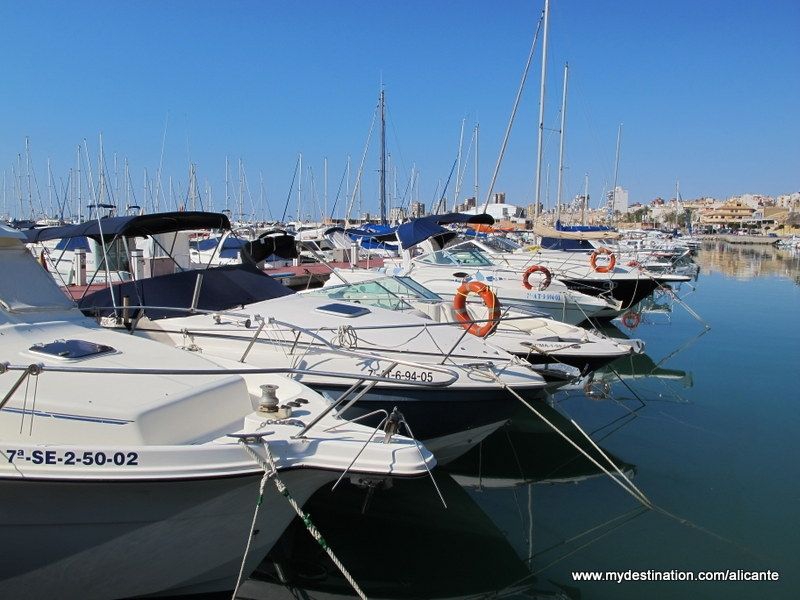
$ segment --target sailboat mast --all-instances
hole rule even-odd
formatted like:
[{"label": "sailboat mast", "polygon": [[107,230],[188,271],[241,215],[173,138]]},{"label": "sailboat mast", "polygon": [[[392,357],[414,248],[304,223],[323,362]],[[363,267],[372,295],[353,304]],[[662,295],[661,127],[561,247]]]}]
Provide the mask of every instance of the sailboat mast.
[{"label": "sailboat mast", "polygon": [[461,175],[461,166],[463,143],[464,130],[466,118],[462,118],[462,121],[460,131],[459,147],[457,156],[456,179],[456,183],[454,191],[453,212],[456,212],[456,207],[458,203],[458,197],[460,193]]},{"label": "sailboat mast", "polygon": [[296,221],[299,227],[301,220],[301,207],[302,185],[302,176],[303,172],[302,161],[302,153],[300,153],[298,159],[299,163],[298,174],[298,193],[297,198]]},{"label": "sailboat mast", "polygon": [[475,145],[474,168],[474,195],[476,206],[479,196],[479,173],[478,175],[479,167],[479,125],[480,124],[476,123],[475,128]]},{"label": "sailboat mast", "polygon": [[28,188],[28,198],[30,214],[32,220],[35,220],[34,214],[34,210],[32,198],[31,172],[30,167],[30,158],[29,139],[27,136],[25,139],[26,157],[26,173]]},{"label": "sailboat mast", "polygon": [[381,136],[381,155],[380,178],[380,222],[383,226],[387,224],[386,211],[386,152],[385,129],[385,97],[384,90],[381,88],[380,97]]},{"label": "sailboat mast", "polygon": [[568,63],[565,62],[562,98],[560,135],[559,156],[556,209],[556,220],[560,220],[561,207],[562,201],[563,173],[564,167],[563,162],[566,119],[566,111],[568,80]]},{"label": "sailboat mast", "polygon": [[243,198],[244,188],[243,169],[243,165],[242,160],[240,157],[238,161],[239,183],[239,192],[238,205],[239,223],[243,223]]},{"label": "sailboat mast", "polygon": [[226,154],[225,163],[225,211],[229,213],[229,160]]},{"label": "sailboat mast", "polygon": [[608,211],[609,220],[613,220],[613,216],[616,204],[616,198],[618,179],[618,177],[620,154],[621,134],[623,125],[622,122],[619,126],[616,147],[616,152],[614,172],[614,178],[612,192],[612,201]]},{"label": "sailboat mast", "polygon": [[538,220],[541,194],[541,178],[543,143],[544,118],[545,100],[546,67],[549,11],[549,0],[545,0],[544,10],[542,55],[540,89],[540,106],[538,130],[537,156],[536,177],[536,184],[534,212],[534,222]]},{"label": "sailboat mast", "polygon": [[77,147],[77,201],[78,223],[83,222],[83,209],[82,188],[83,186],[81,168],[82,164],[81,149],[80,144]]},{"label": "sailboat mast", "polygon": [[48,210],[50,214],[46,215],[48,217],[53,215],[52,190],[52,175],[51,170],[50,159],[48,156],[47,161],[47,177],[48,181],[47,185],[48,193]]},{"label": "sailboat mast", "polygon": [[126,212],[130,204],[130,196],[129,192],[130,188],[129,169],[128,159],[126,156],[124,163],[124,176],[125,194],[125,198]]}]

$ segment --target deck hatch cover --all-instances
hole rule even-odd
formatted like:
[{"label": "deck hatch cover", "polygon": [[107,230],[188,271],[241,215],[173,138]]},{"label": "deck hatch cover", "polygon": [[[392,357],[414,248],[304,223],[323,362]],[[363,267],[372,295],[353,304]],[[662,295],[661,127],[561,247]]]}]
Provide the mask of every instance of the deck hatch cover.
[{"label": "deck hatch cover", "polygon": [[353,318],[368,314],[371,312],[368,308],[351,304],[342,304],[336,303],[334,304],[329,304],[317,307],[316,310],[319,312],[332,315],[349,318]]},{"label": "deck hatch cover", "polygon": [[80,359],[113,352],[117,351],[113,347],[84,340],[74,339],[60,339],[52,342],[35,344],[29,348],[31,352],[61,359]]}]

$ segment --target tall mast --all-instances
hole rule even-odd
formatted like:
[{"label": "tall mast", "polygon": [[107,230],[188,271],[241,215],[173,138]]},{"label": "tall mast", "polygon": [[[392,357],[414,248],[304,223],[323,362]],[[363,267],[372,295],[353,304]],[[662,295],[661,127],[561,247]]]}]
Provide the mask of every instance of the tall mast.
[{"label": "tall mast", "polygon": [[239,218],[239,222],[242,223],[243,221],[243,198],[244,188],[243,169],[243,165],[242,160],[240,157],[238,160],[239,184],[238,209]]},{"label": "tall mast", "polygon": [[119,187],[118,168],[118,164],[117,153],[115,152],[113,153],[114,175],[114,197],[119,199]]},{"label": "tall mast", "polygon": [[327,205],[328,207],[328,165],[327,156],[324,159],[324,173],[323,192],[324,198],[323,223],[327,220],[328,214]]},{"label": "tall mast", "polygon": [[225,160],[225,211],[230,212],[229,207],[229,160],[227,154]]},{"label": "tall mast", "polygon": [[614,178],[612,192],[612,201],[608,211],[609,220],[612,220],[613,215],[616,203],[616,195],[618,179],[618,175],[620,155],[620,149],[622,128],[623,124],[621,123],[618,128],[618,133],[616,147],[616,151],[614,173]]},{"label": "tall mast", "polygon": [[386,213],[386,152],[385,129],[385,97],[383,87],[380,94],[381,139],[381,155],[380,178],[380,223],[385,226],[387,222]]},{"label": "tall mast", "polygon": [[[99,187],[97,204],[111,203],[106,201],[106,191],[105,162],[103,141],[101,132],[99,139],[100,143],[99,153],[98,178],[98,185]],[[97,218],[100,219],[99,209],[98,205],[98,211]]]},{"label": "tall mast", "polygon": [[302,176],[303,172],[302,165],[302,153],[300,153],[298,158],[299,162],[298,177],[298,193],[297,200],[296,221],[299,227],[301,220],[301,205],[302,183]]},{"label": "tall mast", "polygon": [[266,220],[266,212],[264,209],[264,203],[265,193],[264,186],[263,171],[259,171],[259,211],[262,216],[262,220]]},{"label": "tall mast", "polygon": [[544,11],[542,56],[540,90],[540,106],[538,130],[537,158],[536,175],[536,184],[534,212],[534,222],[538,219],[541,194],[541,177],[543,142],[545,95],[546,69],[549,10],[549,0],[545,0]]},{"label": "tall mast", "polygon": [[479,137],[479,125],[480,124],[476,123],[475,128],[475,145],[474,168],[474,196],[476,204],[476,212],[479,195],[479,143],[478,145]]},{"label": "tall mast", "polygon": [[32,188],[31,181],[30,160],[29,139],[28,137],[25,138],[26,156],[26,175],[28,186],[28,198],[30,214],[32,219],[34,219],[34,211],[32,199]]},{"label": "tall mast", "polygon": [[48,184],[47,182],[48,190],[48,210],[50,214],[49,216],[53,215],[52,192],[52,175],[51,170],[50,159],[48,156],[47,161],[47,174]]},{"label": "tall mast", "polygon": [[[350,197],[350,188],[351,166],[351,156],[349,155],[347,156],[346,177],[346,192],[345,197],[348,198]],[[345,222],[349,217],[349,210],[348,208],[345,217]]]},{"label": "tall mast", "polygon": [[556,220],[560,220],[560,215],[562,200],[563,172],[564,168],[563,162],[566,116],[567,91],[568,83],[568,63],[565,62],[562,101],[560,135],[559,158],[557,192]]},{"label": "tall mast", "polygon": [[455,213],[460,192],[461,176],[461,165],[464,130],[466,118],[464,117],[462,120],[460,131],[459,147],[457,156],[456,179],[456,184],[454,187],[454,191],[453,210]]},{"label": "tall mast", "polygon": [[126,156],[124,163],[124,175],[125,195],[125,199],[126,211],[130,203],[130,198],[129,191],[130,187],[129,170],[128,158]]},{"label": "tall mast", "polygon": [[83,210],[82,187],[82,176],[81,169],[82,163],[81,150],[80,143],[77,147],[77,200],[78,218],[79,222],[83,222]]},{"label": "tall mast", "polygon": [[24,203],[22,187],[22,173],[21,154],[18,153],[16,174],[14,178],[16,187],[17,196],[19,203],[19,211],[18,216],[21,220],[24,216]]}]

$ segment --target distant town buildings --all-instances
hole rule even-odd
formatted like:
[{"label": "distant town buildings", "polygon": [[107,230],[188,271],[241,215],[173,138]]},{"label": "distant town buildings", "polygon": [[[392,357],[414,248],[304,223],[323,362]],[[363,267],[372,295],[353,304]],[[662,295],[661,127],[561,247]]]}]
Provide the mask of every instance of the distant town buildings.
[{"label": "distant town buildings", "polygon": [[401,207],[393,207],[390,209],[389,218],[390,222],[397,223],[401,223],[405,221],[407,217],[405,208]]},{"label": "distant town buildings", "polygon": [[426,213],[425,208],[425,204],[420,202],[411,202],[410,209],[410,218],[418,218],[424,216]]},{"label": "distant town buildings", "polygon": [[607,193],[608,202],[611,208],[614,213],[627,214],[629,207],[629,196],[628,191],[618,185],[614,190]]},{"label": "distant town buildings", "polygon": [[[605,194],[606,202],[603,206],[586,209],[585,220],[588,224],[613,224],[621,227],[632,226],[659,228],[678,228],[691,227],[696,230],[715,231],[722,229],[747,229],[753,231],[767,232],[800,225],[800,191],[775,197],[749,193],[721,200],[710,197],[687,199],[658,197],[648,201],[629,202],[629,191],[618,185],[615,190]],[[507,202],[505,193],[495,193],[485,211],[495,219],[496,225],[502,228],[531,228],[536,211],[533,203],[518,205]],[[581,209],[584,204],[584,196],[578,195],[572,201],[561,204],[561,220],[566,223],[577,223],[582,220]],[[471,196],[455,207],[457,211],[472,214],[484,212],[483,204]],[[540,203],[538,214],[545,222],[552,224],[555,220],[556,210],[552,207],[546,208]],[[415,217],[415,209],[412,203],[411,217]]]},{"label": "distant town buildings", "polygon": [[506,198],[504,193],[495,193],[492,198],[493,201],[486,206],[484,212],[484,206],[477,206],[476,198],[470,198],[465,201],[464,205],[461,205],[459,211],[468,214],[476,214],[485,212],[493,217],[498,226],[505,227],[524,227],[526,220],[526,210],[519,206],[506,203]]}]

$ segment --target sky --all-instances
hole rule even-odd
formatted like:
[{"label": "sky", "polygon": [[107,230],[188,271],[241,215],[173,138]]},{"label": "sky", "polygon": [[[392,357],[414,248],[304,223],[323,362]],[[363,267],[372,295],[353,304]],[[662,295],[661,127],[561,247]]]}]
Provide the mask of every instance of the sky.
[{"label": "sky", "polygon": [[[119,206],[124,206],[124,165],[127,160],[131,182],[127,200],[155,209],[153,190],[160,172],[163,194],[157,208],[170,211],[186,198],[189,163],[195,164],[203,208],[225,208],[225,162],[230,161],[228,206],[235,211],[241,181],[247,182],[243,211],[265,217],[293,219],[297,212],[297,179],[302,183],[300,217],[317,219],[324,210],[341,217],[351,198],[345,198],[345,170],[350,156],[350,194],[364,156],[363,176],[353,211],[378,212],[379,126],[373,124],[380,88],[385,89],[389,192],[396,203],[419,200],[429,207],[439,198],[461,150],[462,184],[454,172],[446,189],[447,206],[474,194],[476,145],[479,202],[485,201],[544,0],[437,0],[176,1],[56,2],[0,0],[2,75],[0,99],[0,163],[4,177],[2,213],[55,212],[81,153],[85,178],[87,155],[97,180],[101,135],[108,182]],[[564,63],[569,62],[563,181],[565,201],[582,192],[587,174],[592,205],[597,205],[614,180],[616,141],[622,127],[617,183],[629,191],[630,203],[674,197],[677,184],[684,199],[757,193],[775,196],[800,190],[800,1],[676,0],[667,3],[638,0],[551,0],[548,36],[541,199],[547,207],[555,204]],[[535,198],[542,40],[540,35],[494,191],[506,193],[506,202],[526,206]],[[408,191],[412,170],[416,173],[414,191]],[[304,168],[295,178],[300,153]],[[48,159],[54,185],[48,186]],[[145,193],[145,169],[151,194]]]}]

